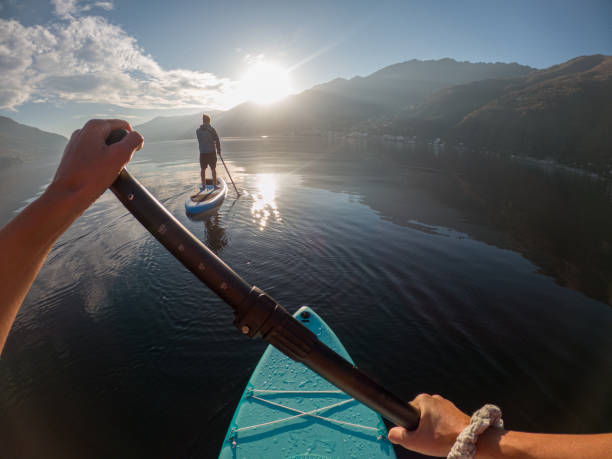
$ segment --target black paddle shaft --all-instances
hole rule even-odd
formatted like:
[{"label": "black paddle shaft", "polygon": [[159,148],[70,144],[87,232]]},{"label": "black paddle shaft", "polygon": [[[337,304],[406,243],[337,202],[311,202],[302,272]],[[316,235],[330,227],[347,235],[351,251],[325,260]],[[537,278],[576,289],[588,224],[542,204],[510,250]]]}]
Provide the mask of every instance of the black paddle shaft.
[{"label": "black paddle shaft", "polygon": [[[378,412],[387,419],[410,430],[417,429],[420,416],[419,410],[395,396],[321,342],[314,334],[293,317],[273,299],[260,289],[247,283],[199,240],[195,237],[152,196],[142,185],[123,169],[110,188],[124,205],[156,239],[160,242],[188,269],[229,305],[233,308],[235,315],[234,323],[242,333],[252,338],[261,337],[291,358],[304,364],[346,393]],[[106,142],[110,145],[121,140],[128,131],[112,131]]]}]

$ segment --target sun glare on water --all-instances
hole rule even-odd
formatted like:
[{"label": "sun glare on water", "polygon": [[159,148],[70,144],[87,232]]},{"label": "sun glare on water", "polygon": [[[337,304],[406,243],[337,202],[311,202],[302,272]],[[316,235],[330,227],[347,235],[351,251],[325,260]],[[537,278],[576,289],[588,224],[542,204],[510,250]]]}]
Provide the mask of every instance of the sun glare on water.
[{"label": "sun glare on water", "polygon": [[291,86],[288,71],[272,63],[258,62],[248,70],[242,81],[244,93],[247,99],[262,104],[268,104],[279,100],[287,96],[291,91]]},{"label": "sun glare on water", "polygon": [[251,213],[254,219],[254,222],[258,224],[261,231],[264,230],[270,218],[277,223],[281,223],[282,219],[275,201],[276,193],[276,176],[273,174],[258,174],[257,179],[257,189],[253,196],[254,200],[251,209]]}]

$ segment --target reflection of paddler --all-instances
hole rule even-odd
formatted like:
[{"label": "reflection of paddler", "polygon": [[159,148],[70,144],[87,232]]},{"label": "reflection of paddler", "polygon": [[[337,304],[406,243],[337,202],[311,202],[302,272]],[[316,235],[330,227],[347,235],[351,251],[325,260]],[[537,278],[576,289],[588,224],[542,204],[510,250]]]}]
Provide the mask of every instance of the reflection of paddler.
[{"label": "reflection of paddler", "polygon": [[206,244],[214,253],[218,253],[222,251],[224,247],[226,247],[228,243],[227,237],[225,233],[225,229],[220,225],[220,217],[218,212],[215,212],[204,220],[204,224],[206,231],[205,237],[206,239]]}]

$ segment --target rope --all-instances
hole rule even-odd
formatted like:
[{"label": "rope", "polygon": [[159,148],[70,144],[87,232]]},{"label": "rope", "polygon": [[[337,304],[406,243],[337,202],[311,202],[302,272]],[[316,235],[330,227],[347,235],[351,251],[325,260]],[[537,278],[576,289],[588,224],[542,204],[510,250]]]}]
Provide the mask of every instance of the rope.
[{"label": "rope", "polygon": [[479,435],[491,426],[503,428],[503,423],[501,409],[494,405],[486,404],[472,415],[469,425],[459,434],[446,459],[469,459],[473,458],[476,452],[476,445]]},{"label": "rope", "polygon": [[278,393],[287,394],[344,394],[344,392],[337,390],[332,390],[310,391],[305,391],[283,390],[273,390],[255,389],[251,389],[251,393],[263,393],[274,394]]},{"label": "rope", "polygon": [[[342,425],[345,425],[366,430],[370,430],[378,432],[378,428],[371,427],[334,419],[324,417],[316,415],[315,413],[340,406],[354,401],[354,399],[352,398],[330,405],[306,412],[267,400],[263,398],[252,395],[251,398],[255,399],[268,404],[301,414],[277,420],[241,428],[237,428],[233,429],[233,433],[244,431],[279,423],[306,416],[313,417],[325,421]],[[319,393],[319,391],[313,391],[313,393]],[[320,391],[324,393],[329,393],[326,391]],[[294,391],[286,391],[289,392],[294,393]]]}]

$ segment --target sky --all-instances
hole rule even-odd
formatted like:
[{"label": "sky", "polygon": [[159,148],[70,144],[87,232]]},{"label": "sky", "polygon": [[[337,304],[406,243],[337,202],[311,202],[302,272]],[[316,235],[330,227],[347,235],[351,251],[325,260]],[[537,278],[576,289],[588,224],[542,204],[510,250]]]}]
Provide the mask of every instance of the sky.
[{"label": "sky", "polygon": [[[447,57],[470,62],[515,62],[541,69],[583,55],[603,53],[612,56],[612,1],[608,0],[507,0],[293,1],[115,0],[0,0],[0,115],[9,116],[19,122],[67,135],[91,117],[120,117],[135,125],[153,118],[216,109],[226,109],[266,91],[295,93],[338,77],[365,76],[388,65],[413,59],[438,59]],[[286,80],[279,84],[279,71]],[[269,69],[267,74],[254,70]]]}]

